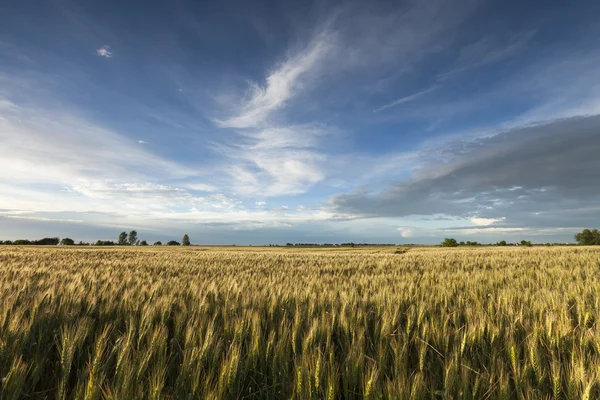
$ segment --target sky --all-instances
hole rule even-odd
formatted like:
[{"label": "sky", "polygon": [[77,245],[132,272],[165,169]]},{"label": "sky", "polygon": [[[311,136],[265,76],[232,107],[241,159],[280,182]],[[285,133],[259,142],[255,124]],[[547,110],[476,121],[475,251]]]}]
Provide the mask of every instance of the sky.
[{"label": "sky", "polygon": [[176,1],[3,0],[0,6],[0,239],[70,237],[76,240],[116,240],[120,231],[136,229],[141,240],[179,240],[186,232],[195,244],[373,243],[438,243],[446,237],[490,243],[500,241],[571,242],[577,230],[600,227],[600,30],[599,2],[446,0],[382,1]]}]

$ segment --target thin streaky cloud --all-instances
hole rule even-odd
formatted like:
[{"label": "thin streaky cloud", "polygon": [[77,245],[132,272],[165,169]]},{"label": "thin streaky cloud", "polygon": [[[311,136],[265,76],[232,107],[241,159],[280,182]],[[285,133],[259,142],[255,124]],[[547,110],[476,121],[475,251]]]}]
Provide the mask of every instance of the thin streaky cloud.
[{"label": "thin streaky cloud", "polygon": [[390,103],[373,110],[373,112],[379,112],[389,108],[397,106],[406,103],[410,102],[423,96],[437,90],[441,87],[438,85],[434,85],[422,91],[400,98]]},{"label": "thin streaky cloud", "polygon": [[518,37],[506,46],[495,48],[491,48],[491,37],[485,37],[463,49],[457,61],[457,67],[438,75],[438,79],[442,81],[455,75],[472,69],[477,68],[504,60],[514,55],[524,48],[531,40],[535,36],[536,31],[528,31]]},{"label": "thin streaky cloud", "polygon": [[251,128],[258,127],[268,118],[271,113],[285,105],[285,103],[292,99],[306,82],[310,80],[310,73],[317,68],[332,49],[334,41],[334,35],[329,33],[321,33],[315,37],[311,43],[302,51],[289,58],[267,76],[265,85],[261,86],[255,82],[250,82],[249,90],[251,94],[248,101],[243,102],[237,114],[223,120],[215,119],[217,126],[224,128]]}]

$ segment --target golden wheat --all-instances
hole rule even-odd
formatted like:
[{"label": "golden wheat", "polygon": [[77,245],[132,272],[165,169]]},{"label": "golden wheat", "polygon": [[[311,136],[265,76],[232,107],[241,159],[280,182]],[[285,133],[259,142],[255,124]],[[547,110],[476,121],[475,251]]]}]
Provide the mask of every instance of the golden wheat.
[{"label": "golden wheat", "polygon": [[201,248],[49,248],[1,247],[0,252],[0,364],[1,398],[166,399],[290,398],[301,399],[369,398],[416,399],[493,399],[600,398],[600,331],[598,324],[600,305],[600,250],[593,248],[539,248],[415,249],[405,252],[382,248],[326,250],[321,249]]}]

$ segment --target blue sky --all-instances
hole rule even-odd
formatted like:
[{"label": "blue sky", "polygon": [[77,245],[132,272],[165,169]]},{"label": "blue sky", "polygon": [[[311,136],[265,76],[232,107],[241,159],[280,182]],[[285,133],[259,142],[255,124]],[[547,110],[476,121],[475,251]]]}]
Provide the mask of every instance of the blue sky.
[{"label": "blue sky", "polygon": [[187,232],[196,244],[249,244],[299,242],[335,242],[436,243],[445,237],[486,242],[501,240],[569,241],[583,227],[600,227],[600,54],[598,2],[508,1],[205,2],[27,1],[5,0],[0,5],[0,235],[1,239],[69,236],[79,240],[114,239],[121,230],[135,229],[147,240],[179,238]]}]

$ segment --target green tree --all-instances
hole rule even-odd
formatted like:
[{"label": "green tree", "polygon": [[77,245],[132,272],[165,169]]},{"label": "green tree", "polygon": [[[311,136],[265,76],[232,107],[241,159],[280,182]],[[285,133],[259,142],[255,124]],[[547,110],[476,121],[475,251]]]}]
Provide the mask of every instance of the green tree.
[{"label": "green tree", "polygon": [[596,245],[600,245],[600,231],[597,229],[593,229],[592,232],[593,240],[593,244]]},{"label": "green tree", "polygon": [[116,244],[112,241],[108,241],[98,240],[95,245],[98,246],[113,246]]},{"label": "green tree", "polygon": [[497,244],[497,246],[507,246],[507,242],[504,240],[500,241]]},{"label": "green tree", "polygon": [[120,245],[126,245],[127,243],[127,233],[125,232],[121,232],[119,236],[117,244]]},{"label": "green tree", "polygon": [[162,246],[162,242],[161,241],[157,241],[153,243],[153,246]]},{"label": "green tree", "polygon": [[30,244],[37,245],[57,245],[60,243],[60,239],[58,238],[42,238],[44,239],[35,240]]},{"label": "green tree", "polygon": [[584,229],[584,230],[578,233],[574,236],[576,242],[580,245],[589,245],[593,244],[594,237],[593,236],[592,231],[588,229]]},{"label": "green tree", "polygon": [[141,246],[148,246],[148,244],[146,240],[142,240],[139,244]]},{"label": "green tree", "polygon": [[129,245],[131,245],[132,246],[136,244],[137,240],[137,233],[135,230],[131,230],[133,231],[130,231],[128,239]]},{"label": "green tree", "polygon": [[63,245],[71,246],[75,244],[74,240],[70,238],[63,238],[60,242],[60,243],[58,244]]},{"label": "green tree", "polygon": [[182,241],[182,246],[189,246],[190,244],[190,240],[188,235],[186,234],[184,234]]},{"label": "green tree", "polygon": [[445,238],[443,242],[441,243],[442,247],[456,247],[458,246],[458,242],[453,238]]},{"label": "green tree", "polygon": [[172,241],[167,242],[167,246],[179,246],[180,244],[180,243],[174,240],[170,240]]},{"label": "green tree", "polygon": [[529,247],[533,246],[532,245],[531,241],[521,240],[520,244],[523,246]]}]

